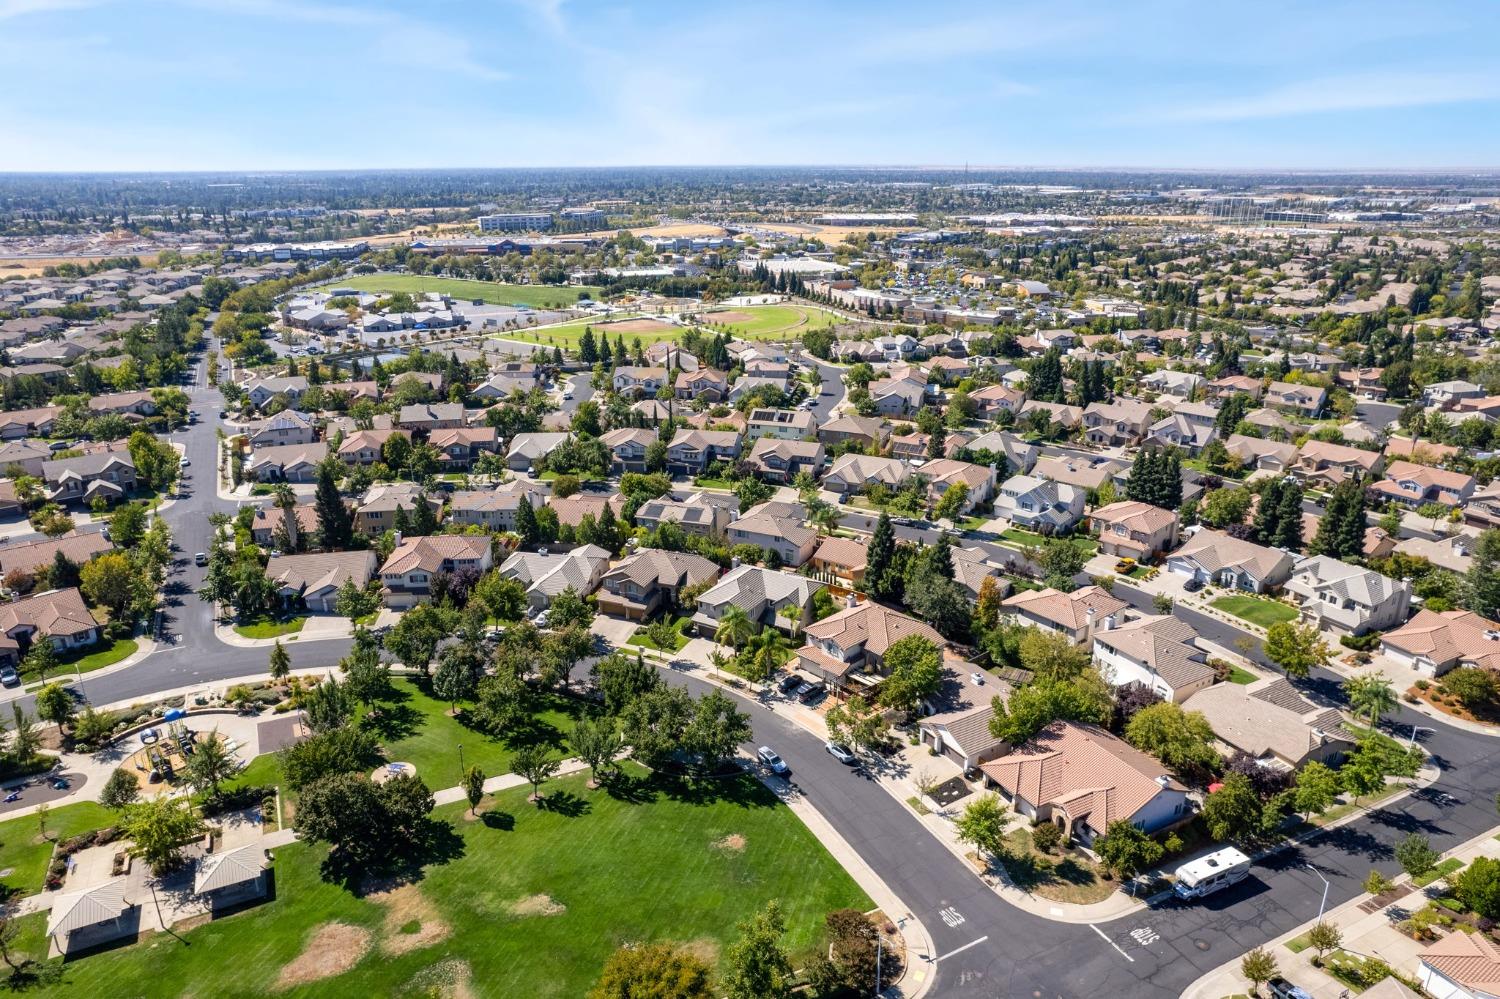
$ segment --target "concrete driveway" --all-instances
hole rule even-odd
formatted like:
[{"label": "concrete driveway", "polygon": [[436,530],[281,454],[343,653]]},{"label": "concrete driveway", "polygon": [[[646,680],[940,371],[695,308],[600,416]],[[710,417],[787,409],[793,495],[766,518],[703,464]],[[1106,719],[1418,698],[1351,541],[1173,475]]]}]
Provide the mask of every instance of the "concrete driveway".
[{"label": "concrete driveway", "polygon": [[639,623],[622,618],[601,614],[596,614],[590,629],[592,633],[601,637],[614,648],[622,648],[639,627]]}]

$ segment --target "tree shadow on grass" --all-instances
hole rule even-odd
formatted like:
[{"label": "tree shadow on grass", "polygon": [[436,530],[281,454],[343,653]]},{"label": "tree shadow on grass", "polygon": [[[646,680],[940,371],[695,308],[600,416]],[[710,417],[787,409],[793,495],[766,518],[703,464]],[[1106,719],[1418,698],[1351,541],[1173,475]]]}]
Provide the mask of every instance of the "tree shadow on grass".
[{"label": "tree shadow on grass", "polygon": [[410,705],[402,703],[393,704],[381,703],[375,710],[366,714],[360,721],[361,726],[375,733],[382,741],[391,742],[411,737],[419,731],[423,717],[420,711]]},{"label": "tree shadow on grass", "polygon": [[21,961],[15,969],[10,970],[4,982],[6,988],[14,992],[21,992],[36,988],[53,986],[63,983],[64,963],[60,960],[41,962],[28,958]]},{"label": "tree shadow on grass", "polygon": [[547,811],[562,815],[566,817],[579,817],[591,811],[592,806],[589,801],[565,789],[559,789],[545,794],[539,801],[539,807]]},{"label": "tree shadow on grass", "polygon": [[465,842],[450,822],[428,819],[408,838],[394,836],[362,851],[332,850],[320,866],[320,875],[324,881],[342,886],[353,894],[360,895],[422,880],[427,866],[446,864],[463,857],[466,849]]},{"label": "tree shadow on grass", "polygon": [[496,809],[489,809],[479,814],[480,821],[488,828],[503,831],[512,831],[515,826],[515,818],[513,814]]},{"label": "tree shadow on grass", "polygon": [[544,745],[553,750],[562,751],[566,746],[563,733],[550,723],[534,715],[528,715],[519,721],[499,738],[500,743],[507,749],[512,750],[537,745]]},{"label": "tree shadow on grass", "polygon": [[775,794],[761,782],[742,772],[723,776],[682,776],[658,772],[653,782],[669,800],[698,805],[726,802],[746,807],[773,807],[780,802]]},{"label": "tree shadow on grass", "polygon": [[611,797],[619,801],[630,804],[649,804],[654,802],[659,795],[651,776],[637,776],[618,771],[609,774],[600,781],[601,788]]}]

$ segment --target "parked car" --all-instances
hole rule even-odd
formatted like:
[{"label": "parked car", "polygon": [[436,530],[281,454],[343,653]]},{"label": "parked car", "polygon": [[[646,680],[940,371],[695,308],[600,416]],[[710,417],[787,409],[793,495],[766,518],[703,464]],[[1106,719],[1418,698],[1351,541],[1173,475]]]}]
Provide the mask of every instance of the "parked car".
[{"label": "parked car", "polygon": [[209,560],[208,553],[200,552],[194,555],[195,566],[208,566]]},{"label": "parked car", "polygon": [[757,749],[757,756],[764,765],[774,774],[784,777],[790,773],[790,769],[784,761],[771,749],[767,746],[762,746]]},{"label": "parked car", "polygon": [[1268,988],[1273,999],[1314,999],[1311,993],[1281,977],[1274,977],[1268,983]]},{"label": "parked car", "polygon": [[1196,592],[1202,589],[1204,584],[1201,580],[1194,578],[1187,581],[1184,585],[1184,592]]},{"label": "parked car", "polygon": [[840,762],[846,765],[852,766],[857,763],[856,757],[849,748],[837,742],[830,741],[825,743],[825,748],[827,752]]},{"label": "parked car", "polygon": [[179,464],[179,468],[183,469],[191,467],[191,461],[186,458],[182,458]]},{"label": "parked car", "polygon": [[0,685],[7,687],[14,687],[19,685],[21,681],[18,672],[12,667],[7,665],[0,668]]},{"label": "parked car", "polygon": [[804,679],[795,673],[789,673],[781,679],[778,686],[779,691],[783,694],[790,694],[804,683]]},{"label": "parked car", "polygon": [[796,692],[797,699],[804,704],[810,703],[822,695],[826,688],[825,684],[820,681],[814,681],[801,685]]}]

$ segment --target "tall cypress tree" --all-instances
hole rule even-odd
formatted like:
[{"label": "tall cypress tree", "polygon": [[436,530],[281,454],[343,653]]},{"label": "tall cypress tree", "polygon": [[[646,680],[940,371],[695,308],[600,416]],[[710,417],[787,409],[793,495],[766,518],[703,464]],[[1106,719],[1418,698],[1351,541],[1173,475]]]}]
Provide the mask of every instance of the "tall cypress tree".
[{"label": "tall cypress tree", "polygon": [[1294,551],[1300,550],[1303,544],[1301,515],[1302,511],[1302,490],[1296,483],[1287,481],[1280,493],[1275,532],[1270,542],[1272,546]]},{"label": "tall cypress tree", "polygon": [[865,574],[865,583],[871,595],[878,599],[886,598],[895,587],[890,586],[887,581],[895,548],[895,542],[893,528],[888,514],[882,512],[872,535],[867,551],[867,566]]},{"label": "tall cypress tree", "polygon": [[339,492],[331,465],[326,461],[319,464],[314,504],[323,548],[327,550],[346,550],[352,542],[352,517]]},{"label": "tall cypress tree", "polygon": [[1163,454],[1158,468],[1159,498],[1156,504],[1166,509],[1175,510],[1182,505],[1181,454],[1176,448],[1168,448]]},{"label": "tall cypress tree", "polygon": [[1345,516],[1339,527],[1339,542],[1340,557],[1344,559],[1353,559],[1362,555],[1364,548],[1364,537],[1367,527],[1366,515],[1367,497],[1362,478],[1356,477],[1347,482],[1349,494]]},{"label": "tall cypress tree", "polygon": [[1157,492],[1155,483],[1156,453],[1155,449],[1141,449],[1137,453],[1126,481],[1126,497],[1132,501],[1154,503]]},{"label": "tall cypress tree", "polygon": [[598,352],[591,326],[585,328],[579,339],[579,351],[580,359],[586,364],[591,365],[598,360]]},{"label": "tall cypress tree", "polygon": [[515,530],[520,539],[522,545],[534,545],[539,537],[539,529],[534,510],[527,496],[522,496],[518,503],[515,519]]},{"label": "tall cypress tree", "polygon": [[1277,532],[1279,513],[1279,506],[1285,480],[1279,479],[1271,479],[1260,494],[1252,528],[1252,537],[1259,544],[1270,545]]}]

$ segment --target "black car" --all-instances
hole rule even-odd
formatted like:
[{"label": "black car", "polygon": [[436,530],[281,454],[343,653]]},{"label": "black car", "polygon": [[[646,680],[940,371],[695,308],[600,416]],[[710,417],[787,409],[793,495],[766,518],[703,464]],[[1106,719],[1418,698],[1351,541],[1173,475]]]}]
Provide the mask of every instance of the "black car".
[{"label": "black car", "polygon": [[790,673],[782,678],[778,684],[779,691],[783,694],[790,694],[802,685],[804,681],[802,678],[794,673]]},{"label": "black car", "polygon": [[1202,589],[1204,585],[1202,581],[1195,578],[1187,581],[1184,585],[1185,592],[1196,592]]},{"label": "black car", "polygon": [[806,704],[811,703],[824,693],[826,686],[821,680],[803,684],[797,689],[796,696],[799,702]]},{"label": "black car", "polygon": [[1280,977],[1274,977],[1267,983],[1271,996],[1275,999],[1313,999],[1311,993],[1293,984],[1284,978]]}]

